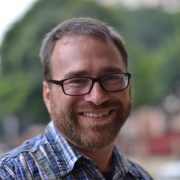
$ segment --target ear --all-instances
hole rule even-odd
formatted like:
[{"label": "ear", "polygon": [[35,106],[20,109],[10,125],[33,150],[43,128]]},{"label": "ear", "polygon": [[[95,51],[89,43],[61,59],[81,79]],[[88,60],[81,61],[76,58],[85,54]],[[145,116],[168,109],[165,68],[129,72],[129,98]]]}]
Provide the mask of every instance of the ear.
[{"label": "ear", "polygon": [[51,105],[50,101],[51,103],[51,90],[49,85],[45,80],[43,83],[43,99],[47,109],[50,115],[51,113],[51,108],[50,103]]}]

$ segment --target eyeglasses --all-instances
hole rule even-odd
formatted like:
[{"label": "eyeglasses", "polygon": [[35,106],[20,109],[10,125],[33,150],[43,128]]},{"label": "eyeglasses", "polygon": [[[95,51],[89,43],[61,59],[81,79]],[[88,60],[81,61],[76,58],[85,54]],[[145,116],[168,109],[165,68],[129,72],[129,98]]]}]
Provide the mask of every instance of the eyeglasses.
[{"label": "eyeglasses", "polygon": [[90,93],[92,89],[95,82],[98,82],[103,90],[106,92],[118,92],[123,90],[127,88],[129,84],[131,76],[131,74],[129,73],[113,73],[105,75],[96,78],[90,77],[77,77],[64,79],[59,81],[57,80],[52,80],[50,79],[46,80],[47,82],[55,84],[61,86],[64,93],[65,94],[71,96],[77,96],[84,95]]}]

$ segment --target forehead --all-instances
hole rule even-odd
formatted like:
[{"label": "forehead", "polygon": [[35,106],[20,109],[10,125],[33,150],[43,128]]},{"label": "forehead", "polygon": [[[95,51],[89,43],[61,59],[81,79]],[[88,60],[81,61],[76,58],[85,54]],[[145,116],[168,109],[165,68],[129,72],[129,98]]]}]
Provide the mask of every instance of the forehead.
[{"label": "forehead", "polygon": [[65,77],[72,72],[77,72],[81,71],[86,75],[96,76],[102,74],[107,72],[105,71],[126,71],[126,67],[124,63],[123,59],[118,49],[112,41],[105,39],[101,39],[97,37],[88,35],[67,35],[57,41],[54,48],[51,59],[52,70],[52,74],[61,78]]}]

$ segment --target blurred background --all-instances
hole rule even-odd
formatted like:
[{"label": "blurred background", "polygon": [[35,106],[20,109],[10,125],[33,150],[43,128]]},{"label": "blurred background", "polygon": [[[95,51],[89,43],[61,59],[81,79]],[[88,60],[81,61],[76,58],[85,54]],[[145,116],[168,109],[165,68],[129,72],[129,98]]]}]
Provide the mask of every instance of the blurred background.
[{"label": "blurred background", "polygon": [[42,101],[42,82],[43,78],[41,64],[38,56],[41,42],[45,34],[55,25],[68,18],[81,16],[98,18],[115,27],[123,36],[129,53],[129,70],[132,74],[132,96],[133,110],[126,124],[123,128],[117,140],[118,148],[146,168],[156,179],[174,178],[175,176],[180,178],[180,166],[179,162],[180,158],[180,0],[75,0],[29,0],[25,1],[17,0],[4,2],[0,1],[0,100],[0,155],[6,151],[22,143],[24,140],[42,132],[45,126],[49,121],[49,117]]}]

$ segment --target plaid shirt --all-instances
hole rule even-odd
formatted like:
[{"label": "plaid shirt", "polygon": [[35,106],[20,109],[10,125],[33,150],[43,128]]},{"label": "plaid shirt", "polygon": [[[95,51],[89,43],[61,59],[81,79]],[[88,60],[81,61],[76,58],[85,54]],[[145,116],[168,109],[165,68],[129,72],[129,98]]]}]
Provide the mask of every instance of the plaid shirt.
[{"label": "plaid shirt", "polygon": [[[0,179],[7,180],[28,180],[32,179],[37,180],[43,179],[44,180],[54,180],[58,179],[73,180],[105,180],[105,178],[101,172],[97,167],[92,161],[77,150],[73,145],[68,142],[62,137],[54,126],[52,122],[50,122],[47,127],[44,134],[40,136],[35,137],[27,141],[17,148],[9,152],[0,159]],[[111,179],[116,180],[148,180],[152,179],[140,166],[132,162],[125,157],[121,155],[115,147],[113,153],[114,161],[114,165]]]}]

